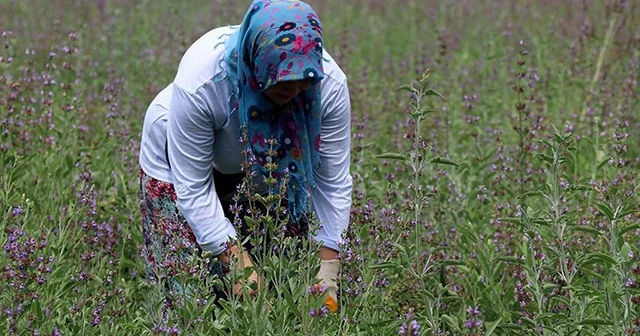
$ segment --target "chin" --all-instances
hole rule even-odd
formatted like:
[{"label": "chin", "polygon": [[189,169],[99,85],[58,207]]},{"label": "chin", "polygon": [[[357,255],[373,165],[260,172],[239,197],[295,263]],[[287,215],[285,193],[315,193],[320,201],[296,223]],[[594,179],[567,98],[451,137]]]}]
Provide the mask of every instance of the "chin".
[{"label": "chin", "polygon": [[280,106],[285,105],[292,100],[275,96],[267,96],[265,95],[271,102],[275,104]]},{"label": "chin", "polygon": [[282,106],[287,104],[293,100],[291,99],[277,99],[279,100],[274,100],[274,102],[278,105]]}]

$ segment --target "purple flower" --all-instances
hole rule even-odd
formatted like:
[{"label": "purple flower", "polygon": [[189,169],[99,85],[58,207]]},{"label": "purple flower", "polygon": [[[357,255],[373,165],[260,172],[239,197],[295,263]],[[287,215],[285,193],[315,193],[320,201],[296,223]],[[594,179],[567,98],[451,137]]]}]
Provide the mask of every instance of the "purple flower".
[{"label": "purple flower", "polygon": [[403,323],[399,329],[398,334],[398,335],[407,336],[415,336],[419,335],[420,326],[416,320],[411,320],[407,326],[407,323]]},{"label": "purple flower", "polygon": [[471,316],[476,316],[481,315],[481,313],[478,307],[472,308],[470,305],[467,309],[467,314]]},{"label": "purple flower", "polygon": [[626,288],[635,288],[637,287],[637,283],[635,279],[630,278],[626,280],[625,285]]},{"label": "purple flower", "polygon": [[464,326],[469,329],[475,329],[480,327],[481,326],[483,321],[479,319],[471,318],[465,322]]},{"label": "purple flower", "polygon": [[316,295],[323,295],[326,290],[326,286],[322,283],[318,284],[314,284],[310,286],[307,290],[308,295],[309,294]]},{"label": "purple flower", "polygon": [[310,317],[316,317],[320,318],[326,316],[328,313],[328,309],[326,306],[322,306],[322,307],[314,309],[315,308],[310,309],[308,314],[309,314]]},{"label": "purple flower", "polygon": [[19,205],[15,207],[14,208],[12,212],[12,216],[15,217],[21,215],[24,211],[23,207],[20,205]]},{"label": "purple flower", "polygon": [[165,331],[163,327],[156,324],[155,323],[151,329],[152,334],[154,335],[158,335]]}]

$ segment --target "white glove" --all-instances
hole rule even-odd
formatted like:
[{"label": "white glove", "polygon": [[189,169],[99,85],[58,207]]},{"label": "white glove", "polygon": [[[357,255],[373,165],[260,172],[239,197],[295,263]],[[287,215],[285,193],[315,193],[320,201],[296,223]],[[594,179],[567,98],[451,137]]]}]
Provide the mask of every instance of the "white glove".
[{"label": "white glove", "polygon": [[324,303],[331,312],[335,313],[338,309],[337,292],[338,288],[336,280],[337,279],[340,267],[340,260],[336,259],[330,260],[321,260],[320,270],[319,270],[317,277],[325,287],[327,295]]}]

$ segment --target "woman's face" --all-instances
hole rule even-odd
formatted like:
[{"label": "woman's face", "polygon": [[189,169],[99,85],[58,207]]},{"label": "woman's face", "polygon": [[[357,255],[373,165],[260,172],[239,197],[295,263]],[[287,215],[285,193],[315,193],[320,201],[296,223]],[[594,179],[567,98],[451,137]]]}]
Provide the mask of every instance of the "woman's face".
[{"label": "woman's face", "polygon": [[301,92],[308,89],[312,84],[312,79],[304,79],[306,80],[287,81],[278,83],[272,86],[262,93],[273,102],[278,105],[285,105],[294,98]]}]

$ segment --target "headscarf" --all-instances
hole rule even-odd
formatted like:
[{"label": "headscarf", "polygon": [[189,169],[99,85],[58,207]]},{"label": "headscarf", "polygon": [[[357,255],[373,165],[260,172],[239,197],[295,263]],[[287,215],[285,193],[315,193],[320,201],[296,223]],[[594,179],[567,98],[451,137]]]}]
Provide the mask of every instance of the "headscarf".
[{"label": "headscarf", "polygon": [[[241,125],[247,131],[246,146],[252,157],[252,170],[267,177],[269,172],[265,166],[268,162],[276,163],[278,168],[270,173],[279,181],[288,173],[287,196],[289,214],[297,221],[308,209],[308,201],[311,189],[314,185],[313,169],[320,164],[319,150],[320,146],[321,119],[320,112],[321,88],[319,84],[323,77],[322,28],[318,17],[312,8],[302,1],[288,0],[255,0],[250,6],[239,29],[227,39],[225,61],[228,65],[228,76],[236,84],[234,89],[238,99],[237,109]],[[278,106],[263,95],[263,91],[280,82],[311,79],[313,84],[284,106]],[[274,146],[267,143],[272,137],[278,142]]]}]

